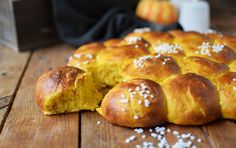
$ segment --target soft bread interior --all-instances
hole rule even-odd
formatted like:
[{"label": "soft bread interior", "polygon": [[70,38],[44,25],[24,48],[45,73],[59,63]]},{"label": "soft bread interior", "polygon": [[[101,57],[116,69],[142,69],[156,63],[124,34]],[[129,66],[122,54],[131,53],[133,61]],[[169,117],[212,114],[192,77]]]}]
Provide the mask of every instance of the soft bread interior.
[{"label": "soft bread interior", "polygon": [[90,76],[85,74],[81,77],[82,76],[77,76],[76,80],[73,85],[67,88],[63,91],[59,91],[54,94],[47,97],[46,96],[45,102],[44,113],[48,115],[61,113],[70,112],[76,112],[82,110],[93,110],[96,108],[103,97],[102,93],[99,92],[96,85]]}]

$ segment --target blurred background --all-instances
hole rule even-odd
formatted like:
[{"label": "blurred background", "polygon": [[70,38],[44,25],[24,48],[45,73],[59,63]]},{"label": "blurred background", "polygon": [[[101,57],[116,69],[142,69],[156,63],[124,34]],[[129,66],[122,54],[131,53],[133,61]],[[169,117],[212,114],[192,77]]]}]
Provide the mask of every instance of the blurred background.
[{"label": "blurred background", "polygon": [[119,0],[94,0],[90,1],[82,0],[18,0],[11,1],[7,0],[0,0],[0,42],[5,45],[16,51],[22,51],[58,43],[63,41],[73,45],[79,45],[94,40],[103,40],[112,37],[119,37],[137,27],[150,27],[159,31],[178,28],[179,29],[189,30],[193,30],[203,32],[212,29],[228,34],[235,34],[231,31],[236,29],[236,0],[210,0],[206,1],[190,0]]}]

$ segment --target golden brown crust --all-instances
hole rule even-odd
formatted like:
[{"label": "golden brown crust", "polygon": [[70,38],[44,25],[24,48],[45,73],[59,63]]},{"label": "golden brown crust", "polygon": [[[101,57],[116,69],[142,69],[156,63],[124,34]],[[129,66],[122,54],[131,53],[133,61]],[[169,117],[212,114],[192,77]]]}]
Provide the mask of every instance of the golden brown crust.
[{"label": "golden brown crust", "polygon": [[80,46],[75,52],[74,54],[83,53],[83,52],[87,52],[88,49],[89,51],[89,53],[96,53],[102,49],[106,48],[105,47],[102,43],[96,42],[91,42],[93,43],[88,43],[88,44]]},{"label": "golden brown crust", "polygon": [[167,99],[168,113],[168,120],[169,122],[181,125],[199,125],[207,123],[220,117],[221,115],[219,103],[218,96],[216,89],[209,80],[201,76],[191,73],[179,75],[174,78],[167,81],[163,83],[163,89]]},{"label": "golden brown crust", "polygon": [[126,45],[122,46],[118,46],[106,48],[106,49],[101,51],[98,56],[98,60],[101,62],[107,62],[107,64],[117,62],[123,62],[124,60],[128,60],[128,59],[144,55],[149,54],[149,51],[145,48],[140,47],[142,46],[130,45]]},{"label": "golden brown crust", "polygon": [[[134,79],[129,81],[120,83],[111,90],[108,93],[105,97],[102,102],[101,108],[101,112],[102,116],[112,123],[122,126],[131,127],[151,127],[166,122],[166,114],[167,112],[166,103],[161,87],[156,83],[152,81],[143,79]],[[139,93],[143,91],[143,97]],[[132,96],[133,93],[133,98]]]},{"label": "golden brown crust", "polygon": [[214,43],[218,44],[222,44],[227,46],[236,52],[236,37],[231,35],[224,35],[216,33],[209,33],[211,34],[206,34],[207,37],[211,39]]},{"label": "golden brown crust", "polygon": [[74,56],[71,56],[67,64],[69,66],[73,66],[83,70],[87,71],[87,67],[94,64],[96,62],[96,58],[98,54],[100,51],[105,49],[105,46],[102,44],[97,42],[93,42],[82,46],[77,49],[73,55]]},{"label": "golden brown crust", "polygon": [[197,53],[199,54],[194,53],[195,56],[198,56],[210,59],[213,61],[217,62],[218,63],[222,63],[227,64],[233,61],[234,60],[236,60],[236,53],[230,48],[226,46],[225,45],[223,49],[221,52],[215,53],[217,52],[212,52],[212,49],[210,49],[210,54],[211,54],[210,56],[206,55],[204,55]]},{"label": "golden brown crust", "polygon": [[140,37],[144,39],[154,46],[159,44],[162,43],[171,43],[174,38],[171,34],[167,33],[159,32],[145,32],[141,34],[139,33],[131,33],[126,36],[126,38],[131,37]]},{"label": "golden brown crust", "polygon": [[144,39],[140,37],[137,37],[133,36],[135,37],[130,36],[126,36],[128,37],[125,37],[121,44],[122,45],[132,45],[141,46],[141,48],[143,48],[148,49],[150,46],[149,42],[148,42]]},{"label": "golden brown crust", "polygon": [[132,45],[141,46],[141,48],[145,48],[148,49],[150,45],[147,41],[140,37],[135,37],[137,36],[131,37],[133,36],[128,36],[123,39],[124,40],[116,38],[108,40],[102,43],[105,45],[105,46],[109,48],[110,47],[122,46],[127,45]]},{"label": "golden brown crust", "polygon": [[152,31],[147,31],[143,30],[145,31],[135,31],[130,33],[125,36],[128,37],[140,37],[146,40],[148,39],[144,37],[147,36],[155,36],[159,33],[158,32]]},{"label": "golden brown crust", "polygon": [[56,69],[49,71],[40,76],[36,84],[36,101],[39,106],[43,111],[44,107],[44,102],[46,98],[58,92],[61,92],[68,88],[68,87],[73,86],[75,81],[78,76],[79,75],[83,76],[84,72],[85,71],[80,70],[80,69],[68,66],[63,66],[65,67],[60,67]]},{"label": "golden brown crust", "polygon": [[180,69],[179,67],[173,58],[165,56],[158,54],[154,54],[156,55],[149,55],[136,58],[129,61],[125,64],[124,65],[123,70],[125,79],[140,78],[148,79],[152,80],[156,82],[160,82],[166,78],[167,78],[172,75],[179,74],[180,74]]},{"label": "golden brown crust", "polygon": [[234,36],[224,36],[222,40],[221,39],[221,43],[222,43],[227,46],[234,50],[236,53],[236,37]]},{"label": "golden brown crust", "polygon": [[220,98],[220,102],[222,114],[224,118],[232,119],[236,119],[236,72],[229,72],[217,78],[216,83],[216,84],[218,88]]},{"label": "golden brown crust", "polygon": [[103,42],[103,43],[106,47],[110,47],[117,46],[121,45],[121,44],[123,40],[119,38],[112,38],[114,39],[110,39],[108,40]]},{"label": "golden brown crust", "polygon": [[184,61],[185,61],[185,66],[184,64],[182,68],[184,73],[188,73],[190,72],[195,73],[208,78],[210,79],[213,78],[218,75],[226,72],[230,70],[229,69],[227,65],[221,63],[217,63],[212,61],[211,60],[199,57],[191,56],[193,57],[186,57]]},{"label": "golden brown crust", "polygon": [[[148,127],[163,123],[168,119],[172,123],[184,125],[199,125],[207,123],[220,117],[222,112],[224,118],[236,119],[236,113],[235,94],[236,84],[230,80],[235,77],[236,67],[236,37],[213,33],[209,34],[203,34],[191,31],[185,32],[178,30],[174,30],[164,33],[152,31],[146,28],[137,30],[129,34],[122,39],[111,39],[102,43],[95,42],[87,44],[77,49],[68,64],[79,68],[87,72],[99,88],[104,87],[108,85],[113,86],[117,84],[112,90],[108,92],[103,102],[99,112],[106,118],[113,123],[124,126],[133,127]],[[76,76],[77,74],[82,76],[85,72],[78,70],[68,70],[69,68],[58,69],[60,70],[49,72],[40,77],[36,87],[37,102],[42,109],[43,107],[43,98],[58,91],[62,91],[72,84],[75,79],[71,78]],[[135,88],[142,83],[145,83],[157,98],[150,100],[153,104],[148,108],[137,105],[137,100],[141,99],[140,96],[135,96],[135,101],[129,96],[129,100],[131,104],[126,106],[120,102],[122,93],[127,94],[129,88]],[[138,113],[138,120],[133,117]],[[128,111],[126,112],[122,111],[121,107]],[[91,85],[87,83],[86,88]],[[151,81],[159,82],[158,84]],[[52,104],[55,102],[48,102]]]},{"label": "golden brown crust", "polygon": [[192,43],[198,43],[207,42],[209,41],[208,37],[200,33],[193,31],[184,32],[180,30],[173,30],[168,32],[170,33],[170,34],[175,37],[175,41],[178,42],[187,43],[191,44]]}]

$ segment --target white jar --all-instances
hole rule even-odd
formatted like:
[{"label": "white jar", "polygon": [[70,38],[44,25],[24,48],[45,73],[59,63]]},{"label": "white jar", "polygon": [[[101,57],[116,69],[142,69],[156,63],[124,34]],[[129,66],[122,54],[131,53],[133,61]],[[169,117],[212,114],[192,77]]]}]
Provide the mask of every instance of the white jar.
[{"label": "white jar", "polygon": [[193,31],[204,32],[208,30],[210,26],[210,10],[208,2],[200,0],[187,0],[189,1],[184,1],[181,6],[180,13],[179,21],[185,31]]}]

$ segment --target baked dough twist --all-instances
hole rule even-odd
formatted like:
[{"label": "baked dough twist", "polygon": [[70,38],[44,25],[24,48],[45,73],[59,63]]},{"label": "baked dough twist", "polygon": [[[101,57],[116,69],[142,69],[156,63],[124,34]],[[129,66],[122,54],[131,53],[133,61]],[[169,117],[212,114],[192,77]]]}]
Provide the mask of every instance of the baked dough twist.
[{"label": "baked dough twist", "polygon": [[[63,67],[44,74],[39,79],[36,89],[36,98],[39,105],[46,114],[53,114],[83,110],[92,110],[96,109],[102,116],[112,123],[123,126],[130,127],[150,127],[164,123],[169,122],[180,125],[201,125],[212,121],[221,117],[236,120],[236,37],[230,36],[226,36],[216,33],[203,34],[196,32],[185,32],[178,30],[174,30],[162,33],[153,31],[147,29],[138,29],[121,39],[111,39],[102,43],[91,43],[80,47],[70,59],[68,65],[74,67]],[[105,88],[112,88],[104,92]],[[101,105],[97,109],[100,101]]]}]

